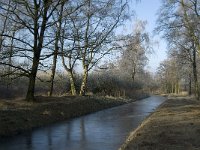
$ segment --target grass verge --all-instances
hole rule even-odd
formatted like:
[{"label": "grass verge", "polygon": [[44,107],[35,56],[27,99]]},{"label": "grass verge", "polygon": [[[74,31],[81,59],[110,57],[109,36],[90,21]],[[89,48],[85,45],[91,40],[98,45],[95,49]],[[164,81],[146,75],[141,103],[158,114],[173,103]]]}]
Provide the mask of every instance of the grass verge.
[{"label": "grass verge", "polygon": [[0,137],[15,135],[27,130],[31,130],[32,128],[37,127],[43,126],[51,123],[60,121],[84,115],[104,109],[125,104],[132,100],[116,99],[112,98],[92,97],[86,97],[36,97],[36,102],[32,103],[27,103],[26,101],[20,100],[6,101],[0,100]]},{"label": "grass verge", "polygon": [[131,132],[125,143],[121,146],[120,150],[193,150],[200,149],[200,102],[194,99],[190,98],[185,98],[175,97],[169,99],[163,104],[152,114],[135,130]]}]

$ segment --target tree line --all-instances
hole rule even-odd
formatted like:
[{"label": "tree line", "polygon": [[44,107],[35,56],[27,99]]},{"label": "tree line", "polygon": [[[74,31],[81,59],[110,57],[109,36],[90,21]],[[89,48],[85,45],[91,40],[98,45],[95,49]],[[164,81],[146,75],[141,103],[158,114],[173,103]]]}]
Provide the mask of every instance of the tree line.
[{"label": "tree line", "polygon": [[[130,17],[127,0],[72,0],[7,0],[9,1],[0,0],[0,57],[1,81],[9,87],[9,85],[16,84],[27,84],[26,95],[26,101],[35,101],[35,87],[39,80],[43,86],[47,86],[48,90],[48,95],[52,96],[56,85],[58,87],[57,78],[64,80],[62,73],[58,73],[58,66],[62,66],[67,73],[67,77],[69,80],[69,89],[71,95],[85,95],[88,89],[89,72],[95,70],[98,64],[103,57],[117,50],[121,51],[122,55],[119,60],[115,62],[117,64],[115,68],[120,68],[120,72],[127,68],[125,71],[129,79],[129,74],[133,82],[139,72],[145,74],[144,68],[147,62],[146,51],[150,42],[148,34],[143,32],[145,28],[145,23],[141,21],[138,26],[143,27],[135,30],[132,34],[124,36],[117,36],[115,30],[119,27]],[[46,72],[49,76],[40,75]],[[76,69],[81,66],[78,74]]]},{"label": "tree line", "polygon": [[179,93],[180,90],[187,90],[189,94],[194,93],[198,99],[200,99],[199,76],[199,64],[200,40],[200,4],[200,0],[175,0],[177,1],[165,0],[167,1],[162,1],[162,5],[159,12],[156,31],[162,34],[168,43],[168,59],[162,62],[158,70],[158,76],[161,86],[165,92],[170,93]]}]

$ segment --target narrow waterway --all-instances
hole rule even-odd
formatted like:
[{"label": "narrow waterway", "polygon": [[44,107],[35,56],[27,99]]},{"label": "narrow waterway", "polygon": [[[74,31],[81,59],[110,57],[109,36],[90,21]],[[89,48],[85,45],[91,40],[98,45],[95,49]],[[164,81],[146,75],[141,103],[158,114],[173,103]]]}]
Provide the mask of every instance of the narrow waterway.
[{"label": "narrow waterway", "polygon": [[165,101],[164,97],[157,96],[153,96],[148,98],[128,104],[121,106],[105,110],[92,114],[75,119],[52,125],[36,129],[29,133],[27,133],[10,138],[5,138],[0,140],[0,150],[117,150],[124,141],[129,134],[129,132],[135,129],[143,120],[147,116],[156,109],[159,105]]}]

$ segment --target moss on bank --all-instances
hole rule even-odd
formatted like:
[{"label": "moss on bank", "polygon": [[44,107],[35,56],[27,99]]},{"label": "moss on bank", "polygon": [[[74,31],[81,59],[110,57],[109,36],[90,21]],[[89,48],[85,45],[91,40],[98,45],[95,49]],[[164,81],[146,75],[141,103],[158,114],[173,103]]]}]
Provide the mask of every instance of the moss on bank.
[{"label": "moss on bank", "polygon": [[33,128],[43,126],[51,123],[60,121],[76,117],[94,112],[104,109],[112,107],[117,106],[130,102],[131,100],[118,99],[110,98],[103,98],[91,97],[36,97],[36,102],[32,103],[28,103],[22,100],[8,101],[0,101],[0,137],[14,135]]}]

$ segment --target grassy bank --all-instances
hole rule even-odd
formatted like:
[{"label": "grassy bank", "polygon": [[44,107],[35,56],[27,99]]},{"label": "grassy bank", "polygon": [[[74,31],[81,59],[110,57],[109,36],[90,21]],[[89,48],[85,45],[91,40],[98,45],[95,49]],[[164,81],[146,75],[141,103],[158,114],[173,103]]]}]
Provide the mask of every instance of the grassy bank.
[{"label": "grassy bank", "polygon": [[37,127],[43,126],[51,123],[60,121],[76,117],[108,108],[124,104],[130,102],[131,100],[120,99],[108,98],[86,97],[51,97],[53,98],[45,97],[36,97],[37,102],[33,103],[28,103],[22,100],[6,101],[0,100],[0,136],[8,136],[20,133],[27,130],[31,130],[32,128]]},{"label": "grassy bank", "polygon": [[169,99],[157,109],[155,113],[154,113],[149,117],[134,131],[130,135],[120,149],[121,150],[187,150],[200,149],[200,102],[196,100],[189,98],[181,98],[175,97],[177,98],[171,98]]}]

